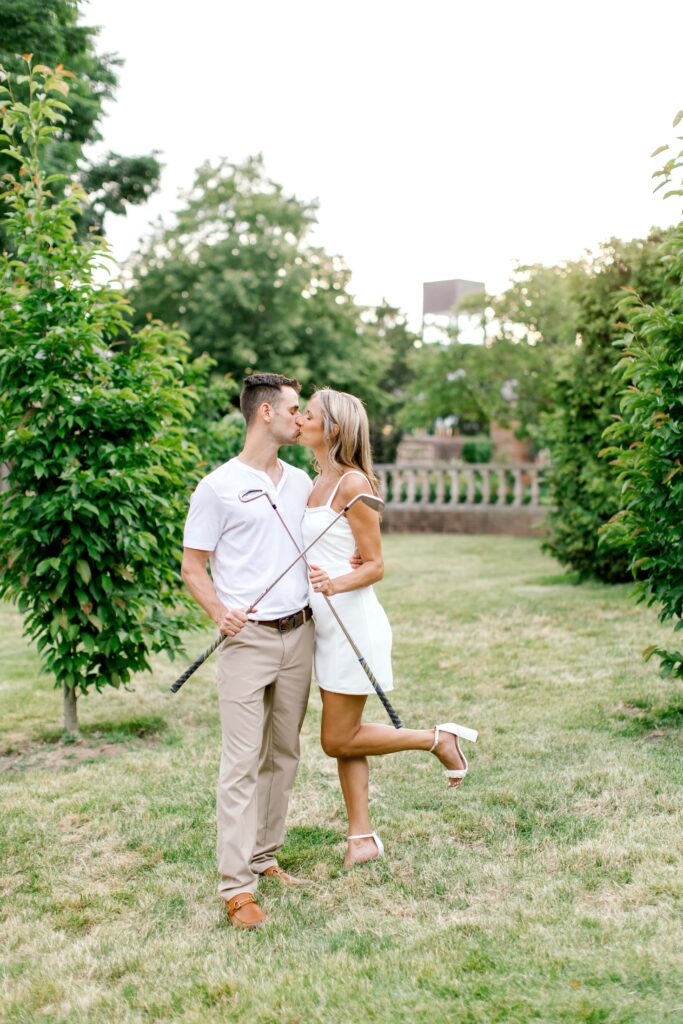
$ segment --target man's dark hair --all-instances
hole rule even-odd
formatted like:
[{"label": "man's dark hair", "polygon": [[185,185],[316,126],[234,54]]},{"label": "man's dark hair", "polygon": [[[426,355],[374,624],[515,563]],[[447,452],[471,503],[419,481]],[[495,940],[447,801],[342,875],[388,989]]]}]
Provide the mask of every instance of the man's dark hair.
[{"label": "man's dark hair", "polygon": [[299,380],[272,373],[255,373],[244,379],[243,387],[240,397],[240,408],[248,427],[262,402],[269,402],[273,407],[277,406],[280,399],[282,388],[287,386],[292,388],[298,393],[301,387]]}]

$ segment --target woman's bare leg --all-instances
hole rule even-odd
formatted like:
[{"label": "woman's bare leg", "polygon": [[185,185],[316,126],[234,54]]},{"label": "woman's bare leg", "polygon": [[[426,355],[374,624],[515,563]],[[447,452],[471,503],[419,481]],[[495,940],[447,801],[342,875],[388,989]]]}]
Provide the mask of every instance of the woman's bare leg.
[{"label": "woman's bare leg", "polygon": [[[370,823],[368,793],[369,771],[367,757],[351,758],[339,757],[337,761],[339,778],[348,816],[348,834],[367,836],[372,830]],[[372,838],[349,840],[344,861],[344,868],[376,858],[379,852],[377,845]]]},{"label": "woman's bare leg", "polygon": [[[392,726],[362,723],[361,718],[366,696],[342,694],[322,690],[323,708],[321,739],[323,748],[329,756],[350,758],[380,755],[406,750],[430,750],[434,741],[434,729],[396,729]],[[461,769],[465,766],[456,748],[455,737],[447,733],[442,733],[434,753],[447,769]],[[451,779],[449,785],[460,785],[461,779]]]},{"label": "woman's bare leg", "polygon": [[[367,758],[363,756],[342,756],[336,756],[339,779],[348,817],[348,835],[367,835],[372,831],[369,816],[369,770]],[[330,753],[326,746],[329,742],[329,714],[332,706],[343,713],[343,729],[353,731],[360,726],[363,711],[367,698],[362,695],[347,697],[345,702],[338,707],[338,702],[328,699],[340,696],[321,690],[323,705],[323,717],[322,736],[323,748]],[[344,868],[373,859],[378,856],[379,851],[373,838],[349,840],[344,861]]]},{"label": "woman's bare leg", "polygon": [[[321,741],[325,753],[337,759],[338,772],[349,823],[349,835],[366,835],[372,831],[369,814],[367,756],[417,749],[430,750],[434,740],[434,730],[397,730],[389,726],[362,723],[362,714],[367,699],[366,695],[350,695],[321,690],[323,708],[321,732]],[[347,852],[344,862],[344,867],[374,859],[379,852],[374,839],[349,840]],[[463,764],[455,748],[452,735],[443,734],[434,753],[449,768],[462,768]],[[451,784],[458,784],[461,780],[451,780]]]}]

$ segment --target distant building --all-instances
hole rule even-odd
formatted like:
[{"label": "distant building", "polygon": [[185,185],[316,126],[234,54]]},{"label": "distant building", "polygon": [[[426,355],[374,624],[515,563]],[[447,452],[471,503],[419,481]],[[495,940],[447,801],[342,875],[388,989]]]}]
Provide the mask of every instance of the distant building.
[{"label": "distant building", "polygon": [[472,281],[461,279],[423,282],[423,298],[422,331],[424,340],[430,341],[429,328],[441,331],[448,329],[460,331],[463,326],[463,320],[467,326],[471,319],[469,314],[458,313],[458,307],[463,298],[468,295],[485,291],[485,286],[483,282]]}]

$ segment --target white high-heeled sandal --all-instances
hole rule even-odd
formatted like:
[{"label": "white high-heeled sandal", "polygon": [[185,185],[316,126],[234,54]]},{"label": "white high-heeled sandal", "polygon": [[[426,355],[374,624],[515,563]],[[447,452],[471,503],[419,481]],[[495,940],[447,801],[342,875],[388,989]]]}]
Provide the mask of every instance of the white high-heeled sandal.
[{"label": "white high-heeled sandal", "polygon": [[368,834],[350,835],[346,838],[349,840],[356,840],[369,838],[373,839],[377,847],[379,857],[371,859],[377,859],[383,857],[385,852],[383,843],[375,831]]},{"label": "white high-heeled sandal", "polygon": [[445,777],[450,778],[464,779],[468,771],[468,762],[460,747],[459,738],[461,738],[475,743],[479,734],[476,730],[453,723],[442,723],[435,726],[435,737],[430,752],[434,751],[439,741],[439,737],[440,731],[454,735],[456,748],[463,762],[464,767],[461,769],[444,770]]}]

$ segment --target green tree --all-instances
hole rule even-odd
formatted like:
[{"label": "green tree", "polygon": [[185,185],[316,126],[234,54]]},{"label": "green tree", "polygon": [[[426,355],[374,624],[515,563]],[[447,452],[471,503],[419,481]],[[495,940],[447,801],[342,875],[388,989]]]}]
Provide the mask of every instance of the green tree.
[{"label": "green tree", "polygon": [[201,455],[200,470],[205,474],[239,453],[242,447],[245,433],[243,417],[234,404],[239,388],[230,377],[216,375],[214,361],[206,354],[186,363],[184,367],[184,378],[186,387],[191,388],[196,397],[195,411],[185,430],[185,435]]},{"label": "green tree", "polygon": [[[69,108],[59,130],[44,148],[43,166],[47,174],[57,173],[79,178],[89,197],[73,215],[83,233],[93,224],[100,231],[105,213],[124,214],[128,206],[143,203],[158,188],[161,166],[155,154],[128,158],[112,152],[95,163],[84,160],[84,148],[102,138],[99,127],[105,102],[114,97],[121,59],[111,54],[98,54],[95,46],[98,29],[79,22],[81,0],[0,0],[0,63],[11,73],[21,75],[24,69],[21,54],[32,53],[40,62],[53,67],[62,65],[74,73],[69,94]],[[12,160],[0,153],[0,175],[12,170]],[[9,243],[0,217],[0,248]],[[20,91],[21,83],[15,82],[15,90]]]},{"label": "green tree", "polygon": [[[604,536],[627,553],[639,600],[658,605],[660,621],[675,621],[675,631],[683,630],[683,221],[677,225],[663,249],[665,271],[670,288],[659,303],[646,303],[641,295],[631,290],[620,303],[626,320],[627,334],[618,344],[623,354],[616,368],[621,397],[619,417],[604,431],[605,440],[613,442],[603,452],[619,470],[620,508],[604,529]],[[662,675],[683,678],[683,652],[652,645],[645,650],[645,657],[659,656]],[[682,177],[683,151],[677,152],[656,175],[662,179],[658,188],[673,184],[665,196],[683,197],[683,181],[676,187],[674,175]],[[683,120],[683,110],[674,120],[674,128]],[[670,148],[664,145],[654,155]]]},{"label": "green tree", "polygon": [[136,311],[136,323],[142,323],[148,314],[179,325],[189,334],[194,354],[206,352],[217,362],[217,369],[238,379],[255,370],[276,369],[298,378],[308,388],[329,384],[363,397],[373,418],[388,402],[380,381],[391,357],[376,328],[348,293],[350,274],[343,261],[310,244],[309,235],[315,220],[315,206],[291,196],[266,176],[260,156],[238,165],[224,161],[215,166],[203,165],[172,226],[159,225],[128,264],[129,295]]},{"label": "green tree", "polygon": [[385,300],[378,306],[369,310],[367,316],[369,325],[375,328],[388,360],[382,372],[382,386],[384,402],[371,409],[371,439],[374,457],[377,462],[392,463],[395,458],[397,448],[403,432],[402,413],[414,375],[413,360],[419,338],[409,327],[405,314]]},{"label": "green tree", "polygon": [[552,405],[551,389],[556,363],[562,352],[574,343],[576,335],[577,298],[586,270],[580,263],[565,263],[552,268],[537,264],[517,267],[509,288],[496,297],[483,292],[464,296],[457,311],[479,317],[483,340],[481,344],[462,342],[459,329],[446,330],[442,341],[422,345],[412,357],[412,381],[401,419],[409,427],[428,427],[437,419],[455,418],[461,422],[486,431],[492,420],[514,428],[518,438],[531,438],[542,448],[541,417]]},{"label": "green tree", "polygon": [[[492,313],[499,325],[499,336],[517,340],[521,338],[530,344],[542,344],[556,349],[565,348],[575,343],[578,315],[578,297],[582,289],[586,273],[585,263],[580,262],[565,262],[555,266],[545,266],[541,264],[521,265],[516,268],[511,284],[501,295],[490,298],[489,303]],[[520,336],[519,326],[524,327],[524,334]]]},{"label": "green tree", "polygon": [[625,242],[615,239],[602,246],[594,257],[585,261],[583,284],[576,294],[576,344],[563,352],[556,365],[551,390],[552,410],[543,416],[541,433],[551,455],[549,491],[553,507],[547,518],[548,534],[544,547],[555,557],[583,577],[594,576],[610,583],[628,578],[628,557],[623,548],[609,538],[600,539],[600,529],[620,507],[619,484],[600,458],[603,431],[618,412],[618,383],[612,371],[617,359],[613,343],[620,333],[615,324],[618,302],[624,287],[632,287],[648,302],[657,302],[666,292],[668,287],[661,263],[665,233],[653,229],[647,239]]},{"label": "green tree", "polygon": [[110,343],[125,333],[128,310],[120,289],[97,281],[106,253],[98,239],[79,240],[74,221],[83,198],[77,186],[59,198],[51,194],[54,176],[45,176],[40,157],[41,147],[49,147],[68,110],[62,99],[66,84],[64,73],[28,63],[26,71],[29,105],[14,101],[13,92],[2,86],[4,151],[14,162],[18,173],[3,178],[6,224],[15,252],[0,256],[0,461],[8,467],[0,519],[0,595],[16,601],[23,614],[26,633],[34,639],[64,696],[65,727],[77,731],[77,697],[90,689],[124,685],[135,672],[149,668],[150,651],[176,651],[187,616],[180,603],[179,554],[188,485],[199,475],[197,452],[185,437],[184,424],[192,413],[196,397],[184,383],[188,349],[181,333],[151,322],[121,346]]},{"label": "green tree", "polygon": [[407,401],[401,415],[402,424],[410,428],[430,426],[437,419],[456,418],[457,422],[476,424],[480,430],[488,430],[491,421],[495,420],[504,425],[519,424],[519,435],[526,437],[533,436],[542,409],[547,401],[548,377],[551,361],[549,348],[506,337],[497,337],[480,344],[458,342],[424,344],[412,357],[413,378]]},{"label": "green tree", "polygon": [[129,206],[143,205],[158,190],[162,168],[156,152],[147,155],[124,156],[110,151],[105,157],[95,163],[86,164],[77,176],[87,196],[87,203],[81,211],[77,224],[80,234],[92,229],[101,234],[104,230],[105,215],[125,216]]}]

